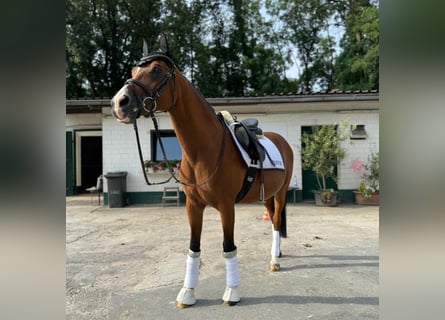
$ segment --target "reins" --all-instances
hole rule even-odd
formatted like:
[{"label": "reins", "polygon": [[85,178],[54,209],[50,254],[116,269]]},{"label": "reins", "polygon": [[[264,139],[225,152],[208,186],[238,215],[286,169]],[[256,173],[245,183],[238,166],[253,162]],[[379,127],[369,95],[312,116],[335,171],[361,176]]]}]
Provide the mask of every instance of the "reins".
[{"label": "reins", "polygon": [[137,123],[136,119],[133,124],[133,125],[135,132],[137,143],[139,157],[142,170],[145,181],[147,185],[156,185],[168,183],[172,178],[177,182],[180,183],[182,182],[174,175],[173,170],[167,160],[166,155],[165,149],[161,140],[158,126],[156,118],[155,118],[153,114],[152,120],[155,127],[155,130],[157,138],[160,144],[161,150],[163,154],[163,158],[166,159],[168,170],[171,176],[167,179],[163,181],[159,182],[150,182],[148,179],[147,174],[145,170],[144,162],[141,147],[140,140],[138,130]]},{"label": "reins", "polygon": [[[159,182],[150,182],[147,176],[145,169],[141,146],[140,141],[137,124],[137,120],[134,121],[133,125],[135,132],[137,143],[139,158],[144,178],[147,185],[156,185],[168,183],[173,178],[177,183],[181,183],[183,185],[193,187],[199,187],[207,183],[214,177],[220,166],[224,157],[226,144],[226,135],[227,135],[225,126],[221,122],[223,130],[223,134],[220,152],[216,166],[211,175],[203,181],[199,183],[187,183],[178,179],[175,175],[168,161],[165,150],[160,133],[158,123],[153,111],[151,111],[150,116],[153,122],[154,127],[157,139],[159,142],[164,161],[166,161],[168,170],[170,174],[169,178],[163,181]],[[219,122],[224,121],[218,117]],[[181,168],[180,171],[182,173]]]}]

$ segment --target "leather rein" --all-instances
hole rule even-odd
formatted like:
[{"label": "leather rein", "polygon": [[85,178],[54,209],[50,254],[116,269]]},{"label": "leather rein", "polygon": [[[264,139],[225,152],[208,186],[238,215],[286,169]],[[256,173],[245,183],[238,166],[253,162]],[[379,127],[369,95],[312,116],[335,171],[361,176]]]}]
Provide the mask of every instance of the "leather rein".
[{"label": "leather rein", "polygon": [[[139,158],[144,178],[147,185],[156,185],[168,183],[173,178],[176,182],[187,186],[198,187],[207,183],[214,177],[220,166],[224,157],[226,141],[226,129],[222,121],[225,121],[218,117],[223,127],[223,135],[221,148],[218,160],[215,168],[211,175],[203,181],[199,183],[187,183],[179,180],[175,175],[168,161],[163,143],[161,137],[157,120],[155,114],[157,107],[157,100],[160,96],[161,92],[170,80],[173,79],[174,83],[174,87],[172,97],[172,103],[169,109],[164,112],[168,112],[172,110],[175,105],[174,99],[176,88],[176,79],[174,71],[174,62],[165,54],[157,52],[141,59],[137,65],[137,66],[141,66],[157,59],[160,59],[166,62],[170,66],[170,71],[164,75],[163,79],[159,83],[153,90],[147,87],[140,81],[136,79],[129,79],[124,83],[132,86],[135,85],[141,88],[147,96],[143,97],[139,96],[133,88],[134,95],[139,102],[139,112],[143,109],[148,113],[153,122],[154,127],[157,139],[159,142],[163,157],[165,159],[170,176],[168,179],[160,182],[150,182],[145,171],[144,163],[140,141],[137,124],[137,119],[134,120],[133,125],[135,132],[137,143]],[[150,107],[146,108],[146,102],[150,102]]]}]

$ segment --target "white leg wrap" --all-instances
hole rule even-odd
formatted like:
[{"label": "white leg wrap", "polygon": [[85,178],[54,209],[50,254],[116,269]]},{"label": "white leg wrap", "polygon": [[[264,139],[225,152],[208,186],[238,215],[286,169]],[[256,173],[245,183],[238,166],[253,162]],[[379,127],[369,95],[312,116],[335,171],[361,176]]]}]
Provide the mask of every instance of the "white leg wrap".
[{"label": "white leg wrap", "polygon": [[238,263],[236,254],[236,250],[233,251],[228,253],[224,253],[226,268],[226,283],[227,287],[234,287],[238,286],[240,281],[240,277],[238,267]]},{"label": "white leg wrap", "polygon": [[196,300],[194,294],[194,289],[186,288],[182,288],[178,294],[176,300],[178,302],[178,306],[182,308],[185,307],[194,305],[196,302]]},{"label": "white leg wrap", "polygon": [[223,295],[223,299],[224,303],[229,305],[233,305],[240,301],[240,297],[239,293],[238,288],[240,282],[240,278],[238,266],[237,255],[236,257],[237,251],[235,250],[231,252],[224,253],[225,262],[226,266],[226,287]]},{"label": "white leg wrap", "polygon": [[238,289],[238,287],[226,287],[224,292],[223,297],[224,304],[229,305],[233,305],[240,301],[240,295]]},{"label": "white leg wrap", "polygon": [[185,277],[184,282],[184,287],[187,288],[192,289],[196,287],[198,283],[199,276],[200,258],[200,252],[196,252],[190,251],[187,257],[187,264]]},{"label": "white leg wrap", "polygon": [[280,232],[274,230],[273,225],[272,226],[272,232],[273,238],[271,252],[271,256],[274,257],[279,257],[280,253]]},{"label": "white leg wrap", "polygon": [[271,258],[270,263],[273,264],[278,264],[278,257],[274,256],[271,256]]},{"label": "white leg wrap", "polygon": [[231,252],[224,252],[224,259],[226,262],[226,288],[224,291],[223,298],[224,304],[229,305],[234,305],[238,303],[241,299],[239,295],[238,288],[239,283],[240,279],[238,268],[238,260],[236,256],[236,249]]}]

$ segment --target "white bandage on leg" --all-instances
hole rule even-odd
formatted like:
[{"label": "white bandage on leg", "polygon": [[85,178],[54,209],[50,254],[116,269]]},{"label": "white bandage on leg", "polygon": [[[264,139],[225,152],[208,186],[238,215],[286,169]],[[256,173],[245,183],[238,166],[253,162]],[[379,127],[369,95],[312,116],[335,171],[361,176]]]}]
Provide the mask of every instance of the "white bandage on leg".
[{"label": "white bandage on leg", "polygon": [[274,229],[272,224],[272,232],[273,238],[271,252],[271,256],[273,256],[278,257],[280,254],[280,232],[275,230]]},{"label": "white bandage on leg", "polygon": [[234,251],[226,253],[224,253],[225,262],[226,266],[226,286],[229,287],[234,287],[238,286],[240,281],[240,277],[238,267],[238,263],[236,254],[237,254],[236,250],[234,250]]},{"label": "white bandage on leg", "polygon": [[187,256],[187,261],[186,272],[184,282],[184,287],[187,288],[194,288],[197,286],[199,277],[200,257],[200,252],[194,252],[190,250]]}]

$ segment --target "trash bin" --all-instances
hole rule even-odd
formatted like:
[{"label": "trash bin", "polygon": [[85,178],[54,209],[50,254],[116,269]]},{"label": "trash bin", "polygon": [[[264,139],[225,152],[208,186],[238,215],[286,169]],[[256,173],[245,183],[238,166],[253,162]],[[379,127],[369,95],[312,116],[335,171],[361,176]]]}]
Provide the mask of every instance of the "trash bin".
[{"label": "trash bin", "polygon": [[109,206],[110,208],[123,207],[126,205],[126,198],[125,200],[126,192],[126,180],[127,172],[123,171],[124,172],[109,172],[104,175],[107,180]]}]

